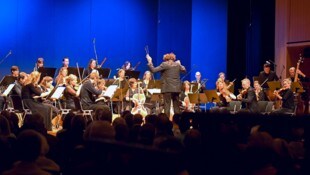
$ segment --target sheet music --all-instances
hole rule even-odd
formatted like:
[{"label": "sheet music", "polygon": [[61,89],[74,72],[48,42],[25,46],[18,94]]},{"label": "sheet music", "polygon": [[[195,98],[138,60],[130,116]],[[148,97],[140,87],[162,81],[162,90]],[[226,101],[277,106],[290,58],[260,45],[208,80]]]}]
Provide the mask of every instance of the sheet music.
[{"label": "sheet music", "polygon": [[119,85],[110,85],[105,92],[103,96],[106,97],[112,98],[118,86]]},{"label": "sheet music", "polygon": [[7,88],[3,93],[2,96],[8,96],[8,95],[11,91],[15,85],[16,84],[10,84]]},{"label": "sheet music", "polygon": [[64,91],[66,87],[62,86],[61,86],[57,87],[57,88],[51,97],[51,99],[58,99],[62,96],[63,92]]},{"label": "sheet music", "polygon": [[147,91],[151,94],[157,93],[161,93],[161,89],[153,88],[155,89],[147,89]]}]

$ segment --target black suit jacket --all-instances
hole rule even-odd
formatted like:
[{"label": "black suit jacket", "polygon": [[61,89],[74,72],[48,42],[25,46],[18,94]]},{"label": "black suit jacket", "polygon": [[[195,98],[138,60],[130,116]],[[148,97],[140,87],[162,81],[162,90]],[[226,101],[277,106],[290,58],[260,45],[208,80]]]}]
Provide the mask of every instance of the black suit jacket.
[{"label": "black suit jacket", "polygon": [[250,87],[245,95],[242,100],[242,102],[246,103],[246,108],[251,112],[256,112],[260,111],[258,109],[258,105],[256,95],[254,89]]},{"label": "black suit jacket", "polygon": [[168,60],[167,62],[162,62],[158,67],[154,67],[153,64],[148,64],[149,68],[152,73],[159,72],[161,72],[161,83],[162,81],[161,91],[162,93],[171,92],[181,92],[181,86],[180,73],[182,72],[186,72],[186,71],[185,67],[181,65],[174,62],[173,61],[170,65]]},{"label": "black suit jacket", "polygon": [[86,107],[90,105],[95,104],[95,96],[97,96],[101,94],[102,92],[102,90],[100,90],[96,89],[90,80],[86,80],[82,85],[80,93],[80,97],[81,103],[83,107]]}]

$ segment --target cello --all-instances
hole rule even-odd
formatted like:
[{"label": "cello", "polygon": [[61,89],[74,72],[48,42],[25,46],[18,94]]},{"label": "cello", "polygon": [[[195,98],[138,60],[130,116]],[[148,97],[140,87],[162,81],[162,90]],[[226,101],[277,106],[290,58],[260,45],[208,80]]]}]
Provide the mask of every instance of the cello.
[{"label": "cello", "polygon": [[138,93],[134,94],[132,98],[133,104],[134,102],[134,106],[131,111],[131,112],[133,115],[137,114],[141,114],[144,118],[147,114],[147,111],[145,107],[144,108],[144,104],[146,99],[144,92],[143,94],[143,91],[140,86],[141,82],[138,82]]}]

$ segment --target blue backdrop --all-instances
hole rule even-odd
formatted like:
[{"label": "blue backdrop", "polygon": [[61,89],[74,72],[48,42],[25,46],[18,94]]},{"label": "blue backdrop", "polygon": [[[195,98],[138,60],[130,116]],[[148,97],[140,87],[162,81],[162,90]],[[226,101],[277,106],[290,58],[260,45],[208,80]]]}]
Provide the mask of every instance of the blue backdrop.
[{"label": "blue backdrop", "polygon": [[108,59],[103,67],[111,67],[113,76],[117,70],[126,60],[130,60],[134,66],[138,61],[142,61],[138,69],[142,73],[147,69],[144,48],[147,44],[156,65],[161,63],[163,53],[174,52],[190,72],[183,80],[193,80],[195,71],[202,71],[203,77],[209,79],[208,87],[213,89],[217,74],[221,71],[226,72],[227,18],[227,0],[187,0],[183,1],[173,0],[116,0],[112,1],[104,0],[0,0],[0,57],[3,58],[11,49],[13,54],[0,65],[0,78],[9,73],[11,65],[18,65],[22,71],[31,72],[38,57],[44,57],[46,67],[60,67],[62,58],[66,56],[70,57],[70,66],[76,66],[76,62],[82,67],[86,66],[90,58],[94,58],[93,39],[95,38],[99,64],[105,56]]}]

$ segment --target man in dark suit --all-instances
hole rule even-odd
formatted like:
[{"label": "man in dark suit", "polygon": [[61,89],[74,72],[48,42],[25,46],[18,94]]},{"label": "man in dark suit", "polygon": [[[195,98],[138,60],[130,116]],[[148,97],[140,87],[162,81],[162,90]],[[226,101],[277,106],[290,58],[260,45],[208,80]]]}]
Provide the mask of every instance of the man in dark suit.
[{"label": "man in dark suit", "polygon": [[82,85],[80,93],[80,99],[82,107],[87,110],[95,110],[99,108],[106,109],[108,110],[109,108],[105,105],[100,104],[96,104],[95,101],[96,97],[102,95],[102,90],[95,88],[95,83],[96,85],[98,78],[99,80],[99,75],[95,72],[94,72],[89,75],[89,79],[85,81]]},{"label": "man in dark suit", "polygon": [[164,102],[164,111],[167,116],[170,117],[170,113],[171,101],[172,99],[173,105],[174,113],[180,113],[179,104],[179,94],[181,91],[181,86],[180,73],[182,72],[186,72],[186,71],[185,67],[181,65],[180,61],[174,61],[176,60],[176,56],[172,53],[164,54],[163,61],[158,67],[154,67],[152,61],[152,59],[148,53],[146,56],[148,63],[149,68],[152,73],[159,72],[161,72],[161,82],[162,80],[161,93],[163,94]]},{"label": "man in dark suit", "polygon": [[195,78],[197,78],[191,82],[194,83],[198,83],[198,90],[196,90],[200,93],[203,93],[204,90],[206,90],[205,84],[207,80],[207,79],[202,80],[201,78],[201,74],[200,72],[196,72],[195,74]]},{"label": "man in dark suit", "polygon": [[258,112],[258,105],[256,95],[254,90],[250,85],[250,80],[246,78],[241,81],[242,83],[242,87],[243,89],[241,93],[237,97],[237,99],[246,104],[246,108],[244,109],[243,110],[251,112]]},{"label": "man in dark suit", "polygon": [[[266,63],[265,65],[264,63],[264,70],[260,72],[258,79],[259,83],[260,84],[261,84],[267,80],[267,82],[270,81],[278,81],[279,79],[275,72],[271,70],[270,66],[272,65]],[[267,88],[268,87],[267,83],[265,83],[261,86],[264,88]]]}]

